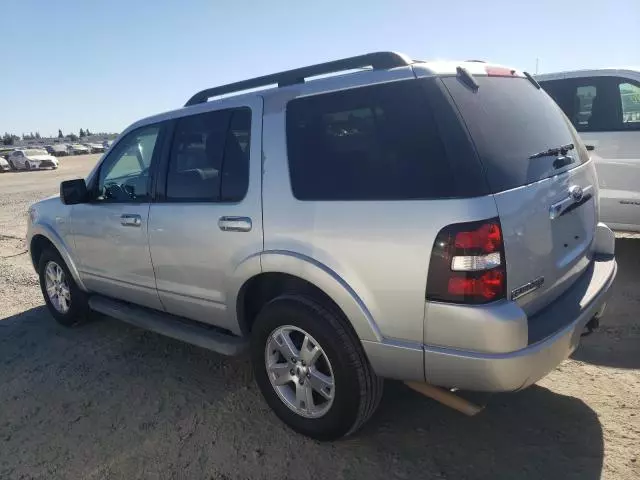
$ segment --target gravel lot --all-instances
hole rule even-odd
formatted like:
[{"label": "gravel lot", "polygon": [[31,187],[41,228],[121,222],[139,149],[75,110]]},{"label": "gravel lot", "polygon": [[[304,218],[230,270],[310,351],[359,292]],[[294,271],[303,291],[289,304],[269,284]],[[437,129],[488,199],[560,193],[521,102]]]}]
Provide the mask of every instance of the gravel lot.
[{"label": "gravel lot", "polygon": [[60,180],[85,175],[98,159],[94,156],[62,158],[59,170],[0,174],[0,329],[0,479],[71,478],[323,479],[327,478],[552,479],[640,479],[640,239],[618,239],[619,274],[601,332],[586,338],[575,356],[538,384],[520,393],[492,396],[484,413],[469,419],[413,392],[401,384],[388,381],[381,408],[364,430],[350,439],[331,444],[317,443],[290,432],[269,411],[255,387],[247,358],[231,359],[102,317],[80,328],[67,329],[57,326],[44,308],[36,277],[24,252],[25,211],[31,202],[57,193]]}]

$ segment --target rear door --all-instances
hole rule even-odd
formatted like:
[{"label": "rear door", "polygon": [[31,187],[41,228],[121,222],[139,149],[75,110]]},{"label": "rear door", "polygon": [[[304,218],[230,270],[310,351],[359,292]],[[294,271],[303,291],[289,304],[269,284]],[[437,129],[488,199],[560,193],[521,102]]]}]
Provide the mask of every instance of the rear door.
[{"label": "rear door", "polygon": [[166,311],[172,314],[234,330],[238,326],[227,313],[227,292],[228,280],[240,263],[262,250],[261,171],[261,121],[262,103],[259,97],[237,100],[223,108],[177,119],[167,163],[161,175],[157,201],[151,205],[149,220],[149,241],[159,296]]},{"label": "rear door", "polygon": [[[555,299],[569,287],[589,264],[598,210],[598,185],[592,162],[570,123],[552,99],[541,89],[536,88],[532,82],[507,70],[505,76],[476,76],[477,89],[471,88],[458,77],[449,77],[442,79],[460,111],[468,128],[486,172],[487,180],[496,202],[505,241],[508,297],[518,303],[530,315]],[[534,155],[553,148],[570,145],[574,146],[548,155]]]},{"label": "rear door", "polygon": [[601,219],[615,229],[640,231],[640,74],[634,77],[627,77],[612,75],[604,76],[589,76],[546,81],[541,83],[570,119],[586,144],[594,145],[595,149],[593,156],[598,174],[600,189],[600,209]]}]

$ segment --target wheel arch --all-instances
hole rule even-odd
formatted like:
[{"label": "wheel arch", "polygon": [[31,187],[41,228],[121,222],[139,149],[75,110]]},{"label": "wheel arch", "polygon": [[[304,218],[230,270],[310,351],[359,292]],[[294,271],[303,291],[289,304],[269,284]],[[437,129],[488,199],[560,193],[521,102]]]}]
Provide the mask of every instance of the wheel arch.
[{"label": "wheel arch", "polygon": [[361,340],[382,341],[382,336],[370,312],[363,301],[349,284],[334,271],[327,266],[309,257],[298,253],[286,251],[267,251],[260,255],[260,270],[239,283],[237,294],[233,297],[230,307],[235,308],[240,332],[245,336],[250,333],[253,320],[263,305],[280,294],[295,292],[306,294],[343,314]]},{"label": "wheel arch", "polygon": [[37,273],[38,269],[38,264],[40,256],[45,248],[54,248],[60,255],[66,264],[76,283],[81,290],[87,291],[80,277],[79,272],[66,244],[62,238],[52,229],[46,225],[36,224],[31,227],[31,235],[28,246],[32,263]]}]

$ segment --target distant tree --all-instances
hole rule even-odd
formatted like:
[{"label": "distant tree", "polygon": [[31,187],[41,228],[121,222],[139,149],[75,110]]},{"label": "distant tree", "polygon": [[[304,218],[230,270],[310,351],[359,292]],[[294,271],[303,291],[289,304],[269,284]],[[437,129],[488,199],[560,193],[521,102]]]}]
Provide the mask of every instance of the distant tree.
[{"label": "distant tree", "polygon": [[61,129],[59,129],[58,132],[58,138],[64,138],[64,136]]},{"label": "distant tree", "polygon": [[15,140],[15,136],[5,132],[4,136],[2,137],[2,141],[4,145],[13,145]]},{"label": "distant tree", "polygon": [[78,141],[78,136],[72,133],[64,137],[70,141]]},{"label": "distant tree", "polygon": [[41,139],[41,136],[39,132],[36,132],[35,135],[35,139]]},{"label": "distant tree", "polygon": [[82,138],[85,136],[85,133],[83,129],[81,128],[80,127],[79,133],[79,137]]},{"label": "distant tree", "polygon": [[88,136],[92,135],[92,134],[87,128],[85,131],[85,135]]}]

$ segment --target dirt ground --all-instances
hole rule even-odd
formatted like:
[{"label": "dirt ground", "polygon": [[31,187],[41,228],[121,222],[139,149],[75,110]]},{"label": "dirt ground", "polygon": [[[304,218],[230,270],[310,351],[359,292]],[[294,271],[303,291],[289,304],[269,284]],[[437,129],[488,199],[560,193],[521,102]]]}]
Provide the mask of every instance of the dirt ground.
[{"label": "dirt ground", "polygon": [[537,385],[519,393],[492,396],[484,413],[469,419],[413,392],[398,382],[387,382],[382,406],[369,424],[353,438],[330,444],[318,443],[292,433],[277,420],[259,396],[246,358],[231,359],[105,318],[99,318],[80,328],[66,329],[56,325],[47,312],[23,244],[27,207],[33,201],[57,193],[60,180],[86,175],[98,156],[62,158],[60,170],[0,174],[0,447],[0,479],[111,478],[276,479],[523,479],[640,479],[640,239],[618,239],[619,274],[601,332],[586,338],[575,355]]}]

